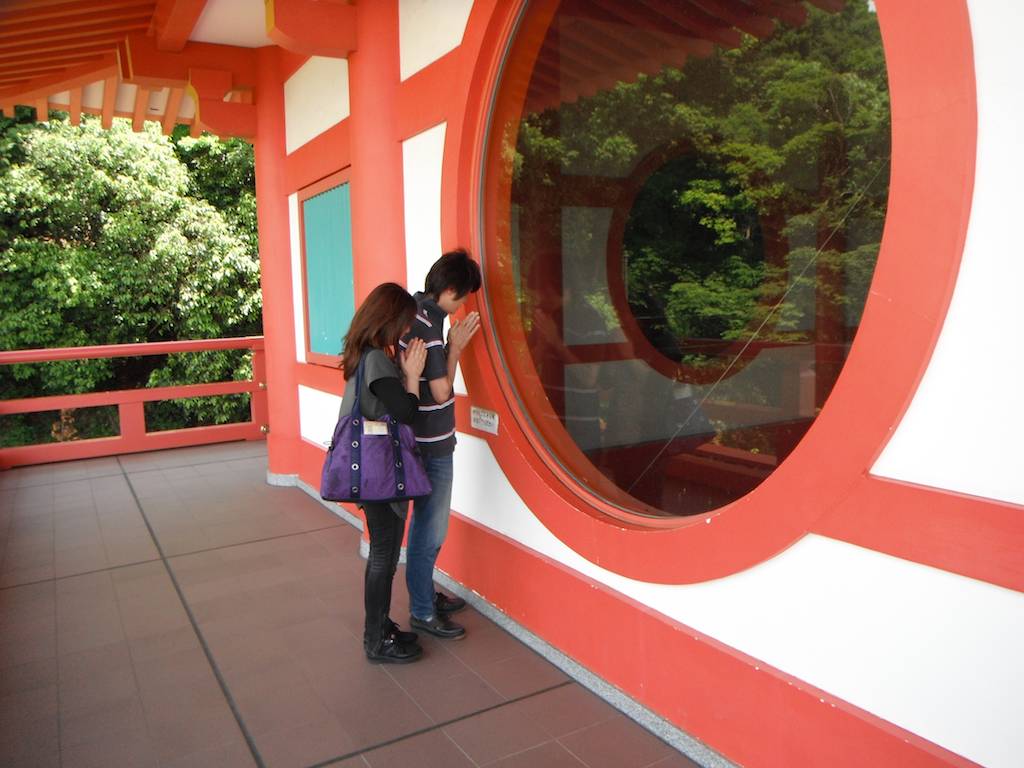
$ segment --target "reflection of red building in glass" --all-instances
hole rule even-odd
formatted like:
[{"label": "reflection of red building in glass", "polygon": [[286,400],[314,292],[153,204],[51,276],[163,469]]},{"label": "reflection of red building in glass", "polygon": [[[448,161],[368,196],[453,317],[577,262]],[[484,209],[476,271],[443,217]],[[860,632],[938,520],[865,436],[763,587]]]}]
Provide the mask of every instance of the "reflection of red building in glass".
[{"label": "reflection of red building in glass", "polygon": [[[1013,50],[1024,12],[1009,2],[931,3],[753,0],[314,2],[258,1],[160,2],[151,23],[122,29],[116,56],[102,52],[22,81],[0,71],[0,105],[21,104],[132,118],[250,137],[255,144],[266,340],[270,482],[314,490],[342,388],[334,365],[349,313],[324,285],[361,299],[381,281],[396,280],[415,290],[442,249],[465,244],[484,265],[485,289],[471,300],[484,317],[484,336],[463,359],[453,523],[439,566],[486,601],[640,705],[727,758],[743,765],[1015,765],[1024,748],[1015,699],[1024,688],[1024,483],[1018,441],[1024,418],[1015,401],[1022,369],[1014,342],[1021,271],[1009,203],[1020,171],[1017,144],[1023,110]],[[885,64],[884,138],[822,139],[805,166],[774,168],[756,181],[717,126],[697,136],[697,101],[724,121],[738,111],[720,77],[746,55],[763,70],[784,59],[793,67],[768,90],[793,86],[796,71],[816,77],[806,49],[783,50],[784,28],[809,34],[845,19],[880,37]],[[721,237],[708,246],[694,224],[668,226],[667,188],[698,223],[714,204]],[[726,268],[714,260],[729,249],[758,280],[724,282],[715,306],[706,292]],[[673,99],[675,121],[625,120],[622,106]],[[748,143],[809,158],[775,137],[783,128],[763,114],[766,138]],[[642,252],[673,273],[668,291],[636,265]],[[472,428],[472,407],[496,413],[497,435]],[[780,122],[803,120],[800,104],[780,96]]]}]

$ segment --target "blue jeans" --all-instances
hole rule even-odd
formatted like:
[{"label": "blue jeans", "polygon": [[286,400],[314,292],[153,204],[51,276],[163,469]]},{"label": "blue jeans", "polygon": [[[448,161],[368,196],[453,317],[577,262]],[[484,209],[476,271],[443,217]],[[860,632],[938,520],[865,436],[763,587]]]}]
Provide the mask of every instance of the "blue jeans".
[{"label": "blue jeans", "polygon": [[410,611],[415,617],[425,620],[430,619],[434,614],[435,591],[433,581],[433,571],[439,551],[446,537],[450,510],[453,478],[453,454],[424,457],[424,466],[432,485],[432,493],[428,496],[414,500],[412,520],[409,530],[407,545],[406,579],[410,600]]}]

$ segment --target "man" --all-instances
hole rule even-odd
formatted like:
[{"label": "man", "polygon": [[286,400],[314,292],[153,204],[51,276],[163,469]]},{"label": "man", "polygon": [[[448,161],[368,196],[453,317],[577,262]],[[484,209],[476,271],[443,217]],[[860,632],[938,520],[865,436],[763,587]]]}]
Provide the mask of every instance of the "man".
[{"label": "man", "polygon": [[453,385],[460,356],[480,328],[479,313],[471,312],[463,321],[452,321],[446,347],[443,338],[443,320],[462,306],[469,294],[478,291],[481,285],[480,269],[465,250],[459,249],[444,254],[429,270],[423,292],[415,294],[419,310],[403,346],[416,336],[425,342],[427,358],[420,383],[420,404],[414,427],[417,442],[432,488],[432,495],[414,500],[412,523],[408,534],[406,576],[409,595],[412,627],[445,639],[462,639],[466,629],[449,619],[451,614],[465,607],[465,601],[436,591],[433,584],[433,571],[439,551],[446,537],[451,501],[455,439],[455,405]]}]

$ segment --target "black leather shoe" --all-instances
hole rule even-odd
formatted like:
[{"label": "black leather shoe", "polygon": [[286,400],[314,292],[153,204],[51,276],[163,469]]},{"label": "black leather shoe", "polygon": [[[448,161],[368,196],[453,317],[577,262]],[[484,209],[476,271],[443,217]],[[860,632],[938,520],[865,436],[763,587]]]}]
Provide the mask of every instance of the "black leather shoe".
[{"label": "black leather shoe", "polygon": [[388,636],[374,649],[366,648],[367,659],[373,663],[410,663],[418,660],[422,654],[422,647],[417,644],[406,645],[399,643],[394,636]]},{"label": "black leather shoe", "polygon": [[443,639],[461,639],[465,637],[465,629],[460,625],[451,621],[446,617],[440,614],[436,614],[428,620],[422,620],[414,616],[410,616],[410,624],[411,626]]},{"label": "black leather shoe", "polygon": [[385,634],[391,634],[399,644],[406,645],[413,645],[418,639],[418,635],[414,632],[408,632],[400,630],[399,625],[389,618],[385,627]]},{"label": "black leather shoe", "polygon": [[466,602],[462,598],[455,596],[448,596],[440,592],[435,592],[435,608],[436,612],[446,614],[451,614],[459,611],[466,607]]}]

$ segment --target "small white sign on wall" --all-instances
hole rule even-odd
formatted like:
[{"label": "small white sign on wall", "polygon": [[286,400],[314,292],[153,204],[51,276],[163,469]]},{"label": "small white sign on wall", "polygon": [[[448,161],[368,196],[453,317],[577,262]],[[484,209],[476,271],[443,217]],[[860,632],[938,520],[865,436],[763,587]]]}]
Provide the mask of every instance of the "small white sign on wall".
[{"label": "small white sign on wall", "polygon": [[475,406],[471,406],[471,425],[474,429],[496,435],[498,434],[498,415],[496,412]]}]

